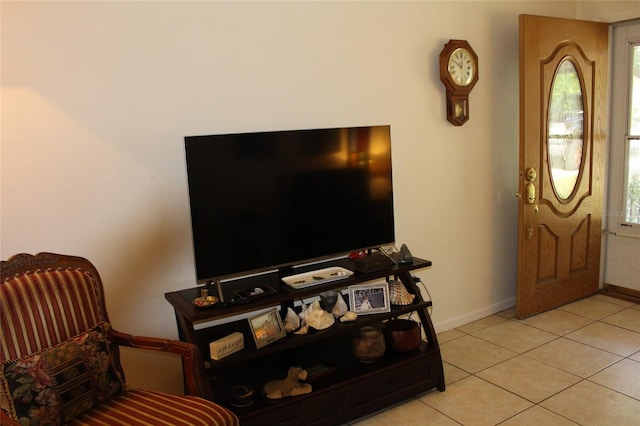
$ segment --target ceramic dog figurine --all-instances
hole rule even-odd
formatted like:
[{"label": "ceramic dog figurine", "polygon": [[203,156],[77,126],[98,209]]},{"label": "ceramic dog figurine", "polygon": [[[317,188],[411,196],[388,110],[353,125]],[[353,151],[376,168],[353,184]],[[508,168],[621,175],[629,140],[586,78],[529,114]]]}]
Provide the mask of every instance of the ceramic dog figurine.
[{"label": "ceramic dog figurine", "polygon": [[302,369],[299,367],[291,367],[288,371],[287,377],[284,379],[271,381],[266,383],[263,390],[266,397],[270,399],[280,399],[289,396],[295,396],[310,393],[312,390],[312,385],[305,383],[300,383],[299,380],[306,380],[307,376],[307,371]]}]

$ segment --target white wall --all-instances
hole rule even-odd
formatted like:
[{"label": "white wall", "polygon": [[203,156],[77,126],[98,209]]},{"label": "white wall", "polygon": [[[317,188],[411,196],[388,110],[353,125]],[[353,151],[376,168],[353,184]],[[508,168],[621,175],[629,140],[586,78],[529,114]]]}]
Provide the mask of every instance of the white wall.
[{"label": "white wall", "polygon": [[640,17],[640,6],[637,1],[615,0],[577,0],[576,5],[576,19],[587,20],[612,23],[624,21]]},{"label": "white wall", "polygon": [[[392,129],[397,241],[408,245],[414,254],[434,261],[433,269],[420,273],[434,300],[433,318],[438,332],[511,306],[515,296],[516,248],[516,202],[518,150],[518,14],[527,13],[571,18],[577,15],[575,2],[478,1],[462,2],[10,2],[2,1],[1,258],[20,252],[52,251],[85,256],[95,263],[104,279],[111,320],[116,328],[136,334],[177,337],[172,307],[164,300],[164,292],[195,286],[182,137],[196,134],[390,123]],[[438,55],[449,38],[468,39],[480,58],[479,81],[470,96],[470,121],[456,128],[445,120],[444,89],[438,77]],[[173,359],[128,353],[129,381],[179,392],[179,371]],[[151,366],[156,375],[141,374]]]}]

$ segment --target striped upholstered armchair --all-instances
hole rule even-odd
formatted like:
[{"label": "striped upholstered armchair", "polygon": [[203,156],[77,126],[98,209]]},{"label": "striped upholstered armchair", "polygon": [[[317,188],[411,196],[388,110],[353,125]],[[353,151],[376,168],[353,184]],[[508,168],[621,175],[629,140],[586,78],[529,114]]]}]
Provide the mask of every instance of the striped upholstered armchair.
[{"label": "striped upholstered armchair", "polygon": [[[0,303],[0,362],[0,424],[7,425],[238,425],[238,419],[232,412],[205,399],[210,391],[202,373],[200,355],[196,346],[184,342],[155,338],[133,336],[116,331],[109,324],[101,279],[95,267],[86,259],[50,253],[41,253],[36,255],[20,254],[1,262]],[[182,356],[187,397],[154,391],[127,389],[119,358],[119,345],[176,353]]]}]

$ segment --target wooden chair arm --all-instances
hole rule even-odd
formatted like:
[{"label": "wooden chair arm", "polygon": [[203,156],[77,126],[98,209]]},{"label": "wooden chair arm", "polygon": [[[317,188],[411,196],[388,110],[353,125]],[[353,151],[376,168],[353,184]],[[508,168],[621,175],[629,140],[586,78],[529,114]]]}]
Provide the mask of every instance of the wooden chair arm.
[{"label": "wooden chair arm", "polygon": [[[197,346],[191,343],[175,340],[144,336],[134,336],[111,329],[109,335],[112,345],[121,346],[172,353],[180,355],[182,359],[183,369],[186,394],[211,399],[212,395],[209,381],[203,370],[203,363],[200,352]],[[119,358],[119,353],[117,353],[114,362],[120,363]],[[122,365],[117,366],[122,370]]]}]

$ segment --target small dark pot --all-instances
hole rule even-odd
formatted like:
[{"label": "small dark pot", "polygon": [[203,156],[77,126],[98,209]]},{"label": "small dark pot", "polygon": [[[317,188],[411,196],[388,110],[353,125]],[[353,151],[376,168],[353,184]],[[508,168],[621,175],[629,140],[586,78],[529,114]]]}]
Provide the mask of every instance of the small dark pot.
[{"label": "small dark pot", "polygon": [[414,321],[405,319],[392,319],[384,324],[385,334],[389,343],[389,347],[393,350],[399,352],[408,352],[416,349],[420,345],[421,339],[421,330],[418,323]]},{"label": "small dark pot", "polygon": [[232,406],[239,407],[246,407],[252,405],[254,402],[254,393],[253,389],[249,386],[245,385],[231,387],[230,403]]}]

